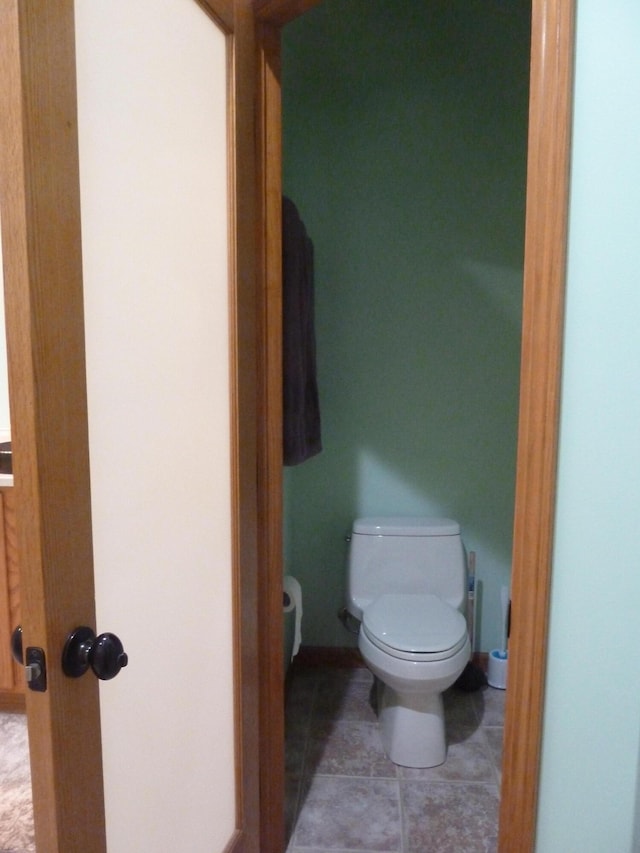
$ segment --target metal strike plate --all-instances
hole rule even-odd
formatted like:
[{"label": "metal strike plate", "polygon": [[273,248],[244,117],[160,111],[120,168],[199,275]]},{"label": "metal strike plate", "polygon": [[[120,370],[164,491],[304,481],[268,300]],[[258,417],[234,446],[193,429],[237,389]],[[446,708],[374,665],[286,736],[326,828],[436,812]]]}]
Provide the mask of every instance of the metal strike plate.
[{"label": "metal strike plate", "polygon": [[25,670],[25,675],[28,688],[36,692],[46,692],[46,665],[45,654],[42,648],[34,647],[27,647],[26,651]]}]

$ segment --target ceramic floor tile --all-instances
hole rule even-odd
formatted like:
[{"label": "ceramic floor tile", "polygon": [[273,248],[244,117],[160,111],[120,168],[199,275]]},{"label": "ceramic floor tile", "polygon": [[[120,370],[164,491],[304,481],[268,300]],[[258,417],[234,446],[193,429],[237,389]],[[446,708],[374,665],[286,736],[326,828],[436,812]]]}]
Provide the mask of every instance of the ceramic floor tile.
[{"label": "ceramic floor tile", "polygon": [[427,781],[455,781],[495,783],[495,770],[490,748],[483,729],[466,729],[466,736],[461,736],[458,742],[448,743],[446,761],[440,766],[429,768],[399,768],[399,776],[403,779],[419,779]]},{"label": "ceramic floor tile", "polygon": [[292,673],[285,689],[285,715],[287,723],[298,725],[302,722],[307,721],[311,714],[314,702],[317,686],[317,675],[306,671]]},{"label": "ceramic floor tile", "polygon": [[473,693],[465,692],[453,687],[443,693],[443,701],[445,718],[445,722],[447,729],[460,726],[466,729],[478,726],[478,719],[476,709],[476,705]]},{"label": "ceramic floor tile", "polygon": [[292,731],[287,728],[285,732],[285,773],[296,773],[301,774],[308,740],[308,732],[300,732],[297,728]]},{"label": "ceramic floor tile", "polygon": [[287,853],[376,853],[378,852],[361,848],[353,849],[355,848],[333,848],[301,847],[289,846],[287,849]]},{"label": "ceramic floor tile", "polygon": [[287,853],[378,853],[374,850],[366,850],[361,847],[355,849],[352,847],[329,847],[287,847]]},{"label": "ceramic floor tile", "polygon": [[397,778],[396,766],[387,756],[383,748],[377,723],[371,722],[341,720],[315,723],[311,730],[305,763],[305,774],[310,774]]},{"label": "ceramic floor tile", "polygon": [[318,684],[324,687],[338,686],[347,683],[366,682],[370,684],[373,682],[373,676],[370,670],[366,666],[358,667],[334,667],[329,666],[316,668],[316,675]]},{"label": "ceramic floor tile", "polygon": [[494,688],[489,686],[473,694],[480,723],[484,726],[500,726],[504,725],[504,715],[506,691]]},{"label": "ceramic floor tile", "polygon": [[[470,694],[452,687],[444,696],[448,757],[443,766],[422,771],[395,767],[384,754],[370,697],[373,678],[368,669],[315,669],[304,672],[301,684],[292,679],[287,705],[287,828],[294,827],[287,853],[435,853],[489,851],[496,850],[499,774],[505,692],[490,688]],[[404,814],[404,848],[401,843],[399,818]]]},{"label": "ceramic floor tile", "polygon": [[370,701],[373,684],[373,677],[365,670],[342,670],[340,675],[330,678],[326,677],[319,680],[312,717],[316,720],[357,720],[374,722],[376,717]]},{"label": "ceramic floor tile", "polygon": [[404,780],[401,784],[402,793],[405,853],[478,853],[494,853],[497,849],[498,794],[496,786],[479,784],[432,783]]},{"label": "ceramic floor tile", "polygon": [[504,731],[503,727],[486,727],[483,730],[488,742],[492,757],[493,762],[499,779],[501,779],[503,740]]},{"label": "ceramic floor tile", "polygon": [[391,780],[317,776],[313,780],[302,805],[291,846],[294,850],[300,847],[331,851],[350,850],[378,851],[382,853],[399,853],[402,849],[398,782]]},{"label": "ceramic floor tile", "polygon": [[293,833],[298,814],[301,785],[302,777],[295,774],[285,776],[284,807],[284,812],[285,834],[286,838],[290,839]]}]

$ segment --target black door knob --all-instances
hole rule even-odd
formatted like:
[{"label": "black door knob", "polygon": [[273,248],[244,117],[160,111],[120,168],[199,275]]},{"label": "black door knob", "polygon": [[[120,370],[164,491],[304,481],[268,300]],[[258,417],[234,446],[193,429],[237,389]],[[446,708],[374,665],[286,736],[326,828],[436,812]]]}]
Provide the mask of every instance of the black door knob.
[{"label": "black door knob", "polygon": [[94,630],[83,625],[71,632],[67,637],[62,656],[62,667],[65,674],[70,677],[77,678],[84,674],[90,666],[97,678],[103,680],[109,680],[115,677],[128,663],[128,657],[119,638],[111,633],[104,633],[96,637]]},{"label": "black door knob", "polygon": [[24,662],[22,626],[18,625],[11,634],[11,651],[13,659],[19,664],[23,664]]},{"label": "black door knob", "polygon": [[42,692],[46,691],[46,674],[45,655],[43,649],[36,647],[27,647],[26,652],[26,661],[23,645],[23,633],[22,626],[18,625],[11,634],[11,651],[13,659],[19,664],[24,667],[26,681],[30,689],[37,692]]}]

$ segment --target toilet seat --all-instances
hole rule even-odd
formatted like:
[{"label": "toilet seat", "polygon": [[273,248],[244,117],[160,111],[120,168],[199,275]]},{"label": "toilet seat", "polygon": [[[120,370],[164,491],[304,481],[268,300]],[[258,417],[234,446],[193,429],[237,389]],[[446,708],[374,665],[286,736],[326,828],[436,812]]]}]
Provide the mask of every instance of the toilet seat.
[{"label": "toilet seat", "polygon": [[384,594],[374,601],[363,613],[362,629],[370,641],[381,650],[393,657],[404,660],[422,662],[444,660],[454,656],[467,643],[467,628],[465,619],[460,612],[434,595]]}]

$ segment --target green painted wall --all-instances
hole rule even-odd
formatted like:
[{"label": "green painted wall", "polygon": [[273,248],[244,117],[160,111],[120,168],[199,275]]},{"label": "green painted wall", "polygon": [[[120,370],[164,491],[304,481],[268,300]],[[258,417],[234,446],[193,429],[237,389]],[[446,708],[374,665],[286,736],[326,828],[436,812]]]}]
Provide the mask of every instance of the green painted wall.
[{"label": "green painted wall", "polygon": [[452,516],[460,522],[467,548],[476,551],[480,596],[478,649],[488,650],[499,644],[500,588],[510,578],[520,348],[530,4],[521,0],[329,0],[285,28],[283,41],[284,189],[298,206],[315,245],[318,366],[323,425],[324,453],[298,467],[285,470],[285,570],[300,578],[304,595],[303,642],[314,645],[345,645],[350,641],[335,617],[344,597],[346,539],[353,517],[371,514],[426,514]]},{"label": "green painted wall", "polygon": [[638,659],[640,644],[640,558],[637,542],[640,499],[640,207],[640,4],[635,0],[586,1],[578,3],[567,292],[555,541],[537,847],[538,853],[634,853],[640,852],[640,685]]}]

